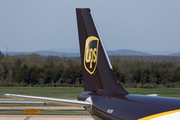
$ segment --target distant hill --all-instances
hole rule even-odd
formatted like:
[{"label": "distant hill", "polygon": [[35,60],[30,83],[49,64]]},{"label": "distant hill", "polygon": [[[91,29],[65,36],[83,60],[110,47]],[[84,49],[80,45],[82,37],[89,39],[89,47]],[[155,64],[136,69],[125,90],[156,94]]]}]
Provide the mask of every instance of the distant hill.
[{"label": "distant hill", "polygon": [[[34,53],[35,53],[45,56],[58,56],[63,57],[61,56],[73,57],[71,56],[76,57],[80,56],[80,53],[71,53],[61,52],[47,51],[36,51],[34,52],[8,52],[8,55],[12,56],[15,55],[24,54],[28,55]],[[1,53],[5,54],[7,53],[3,52]]]},{"label": "distant hill", "polygon": [[[27,55],[32,53],[34,52],[8,52],[8,55],[12,56],[18,54],[23,54]],[[1,52],[5,55],[6,55],[6,52]]]},{"label": "distant hill", "polygon": [[62,56],[60,57],[65,56],[71,57],[70,56],[76,57],[81,55],[79,54],[81,53],[73,53],[65,52],[61,52],[47,51],[36,51],[35,53],[46,56],[51,56],[49,55],[54,56]]},{"label": "distant hill", "polygon": [[179,53],[170,54],[167,56],[180,56],[180,51]]},{"label": "distant hill", "polygon": [[[43,51],[27,52],[8,52],[8,55],[13,56],[13,55],[17,55],[21,54],[28,55],[32,53],[36,53],[44,56],[57,56],[64,57],[62,56],[72,57],[76,57],[80,56],[80,53],[77,53],[77,51],[73,52],[75,53],[71,52],[63,52],[53,51],[47,50],[43,50]],[[120,50],[111,50],[107,51],[107,54],[110,55],[134,55],[145,56],[149,55],[150,56],[154,54],[151,54],[144,52],[132,50],[122,49],[118,49]],[[167,56],[180,56],[180,51],[179,53],[175,53],[166,55]],[[6,52],[1,52],[4,54],[6,54]]]},{"label": "distant hill", "polygon": [[68,48],[70,49],[55,49],[45,50],[48,51],[60,52],[69,53],[79,53],[80,52],[79,48],[70,48],[72,49]]},{"label": "distant hill", "polygon": [[[8,52],[8,53],[10,56],[22,54],[29,55],[27,54],[35,53],[45,56],[58,56],[62,57],[63,56],[72,57],[76,57],[80,56],[80,53],[63,52],[47,51],[45,50],[43,51],[27,52]],[[110,55],[138,55],[142,56],[151,55],[153,54],[150,54],[143,52],[132,50],[118,49],[120,50],[115,50],[107,51],[107,54]],[[7,53],[3,52],[1,53],[5,54]]]},{"label": "distant hill", "polygon": [[110,55],[140,55],[140,56],[153,55],[148,53],[132,50],[120,49],[119,50],[109,51],[107,51],[107,54]]},{"label": "distant hill", "polygon": [[154,55],[165,55],[166,56],[170,54],[178,53],[180,51],[150,51],[140,50],[141,52],[148,53]]}]

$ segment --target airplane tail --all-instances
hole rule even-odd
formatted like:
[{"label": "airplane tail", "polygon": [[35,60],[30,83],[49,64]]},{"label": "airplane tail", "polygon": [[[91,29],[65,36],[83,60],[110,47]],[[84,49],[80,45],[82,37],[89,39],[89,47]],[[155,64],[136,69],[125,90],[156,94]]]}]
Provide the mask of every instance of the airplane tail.
[{"label": "airplane tail", "polygon": [[83,74],[84,86],[84,90],[87,91],[97,91],[102,90],[115,91],[121,94],[129,94],[120,84],[116,78],[115,74],[114,73],[109,59],[103,44],[102,40],[98,34],[98,32],[93,21],[93,19],[90,12],[91,12],[89,8],[77,8],[76,10],[79,38],[81,61]]}]

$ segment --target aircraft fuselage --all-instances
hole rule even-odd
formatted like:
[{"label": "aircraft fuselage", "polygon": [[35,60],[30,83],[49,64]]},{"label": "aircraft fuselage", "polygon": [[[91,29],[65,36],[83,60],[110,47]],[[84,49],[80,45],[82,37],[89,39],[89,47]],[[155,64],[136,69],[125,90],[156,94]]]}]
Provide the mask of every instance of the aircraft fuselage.
[{"label": "aircraft fuselage", "polygon": [[159,114],[164,112],[169,111],[179,110],[180,108],[180,100],[179,98],[159,97],[150,96],[142,95],[131,95],[133,94],[124,95],[112,92],[107,92],[104,91],[100,92],[96,92],[82,93],[77,96],[78,100],[82,100],[83,101],[87,99],[88,98],[90,98],[93,104],[91,107],[92,108],[86,108],[86,110],[92,114],[92,117],[95,116],[102,119],[110,119],[117,120],[115,119],[126,120],[135,120],[159,113]]}]

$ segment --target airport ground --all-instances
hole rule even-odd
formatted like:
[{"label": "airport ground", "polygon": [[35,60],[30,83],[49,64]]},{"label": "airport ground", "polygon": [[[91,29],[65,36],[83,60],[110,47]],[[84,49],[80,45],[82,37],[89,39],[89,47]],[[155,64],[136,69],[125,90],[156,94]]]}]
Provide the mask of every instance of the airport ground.
[{"label": "airport ground", "polygon": [[[75,107],[70,106],[70,107],[58,105],[48,104],[44,105],[43,103],[38,103],[28,104],[29,101],[17,100],[13,99],[13,100],[8,98],[4,96],[3,95],[7,93],[16,94],[32,95],[37,96],[50,97],[55,98],[72,99],[76,99],[77,94],[84,92],[83,88],[52,88],[54,87],[47,88],[27,87],[0,87],[0,115],[0,120],[93,120],[92,118],[83,108]],[[159,94],[159,96],[172,97],[180,97],[180,89],[178,88],[171,88],[151,89],[144,89],[130,88],[125,89],[130,93],[133,94],[140,94],[144,95],[151,94]],[[42,110],[42,114],[35,115],[33,114],[22,114],[22,110],[24,110],[25,109],[31,109],[35,110],[39,109]],[[11,104],[11,102],[15,102],[15,104]],[[11,112],[16,111],[13,113]],[[24,103],[24,104],[21,103],[25,102]]]},{"label": "airport ground", "polygon": [[0,120],[95,120],[89,115],[0,115]]},{"label": "airport ground", "polygon": [[[0,120],[93,120],[91,116],[88,114],[82,114],[82,111],[86,112],[83,107],[79,107],[61,106],[42,106],[10,106],[2,106],[4,107],[0,107]],[[51,111],[51,114],[23,114],[22,111],[24,110],[41,110],[42,112],[45,111]],[[20,112],[18,114],[14,114],[10,113],[3,114],[3,112],[1,114],[1,111],[9,111],[12,112],[16,111]],[[81,115],[74,114],[76,115],[71,114],[71,112],[70,113],[68,112],[71,111],[80,111],[80,112]],[[61,114],[62,110],[63,111],[70,114],[71,115],[65,114]],[[53,114],[54,111],[57,114]],[[22,101],[21,99],[20,102]]]},{"label": "airport ground", "polygon": [[[0,115],[13,115],[28,114],[26,115],[31,114],[35,114],[52,115],[89,115],[87,111],[82,107],[66,106],[1,106],[0,109]],[[20,101],[22,101],[21,99]]]}]

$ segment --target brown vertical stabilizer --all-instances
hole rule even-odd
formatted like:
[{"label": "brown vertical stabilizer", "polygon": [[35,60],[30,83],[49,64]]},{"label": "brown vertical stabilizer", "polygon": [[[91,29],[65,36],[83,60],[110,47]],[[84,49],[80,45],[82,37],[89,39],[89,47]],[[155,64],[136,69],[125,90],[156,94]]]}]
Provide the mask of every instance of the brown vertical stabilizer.
[{"label": "brown vertical stabilizer", "polygon": [[90,12],[90,8],[86,8],[80,9],[82,8],[77,8],[76,10],[79,38],[80,49],[82,68],[83,72],[84,88],[85,91],[97,91],[101,89],[105,90],[114,91],[115,91],[121,94],[128,94],[128,92],[121,86],[116,78],[114,73],[110,62],[103,44],[101,39],[99,35]]}]

